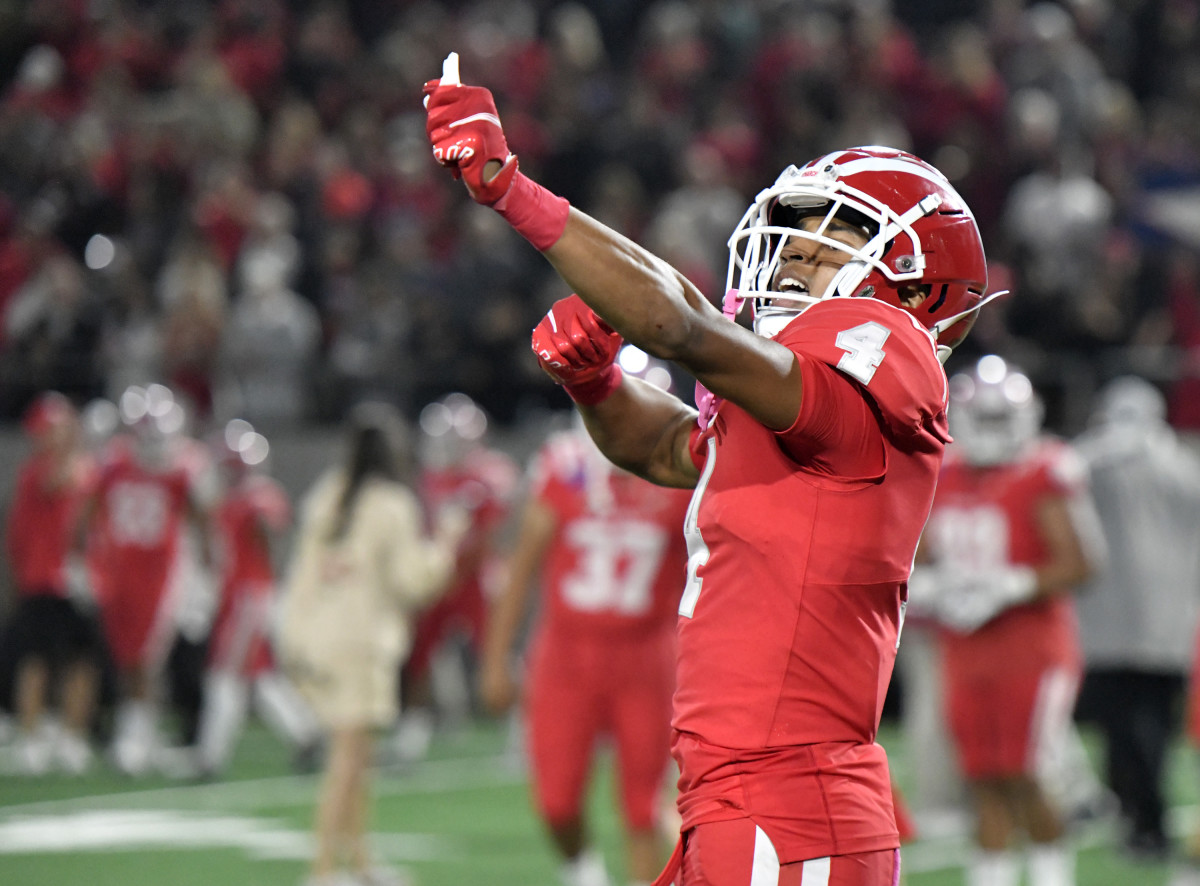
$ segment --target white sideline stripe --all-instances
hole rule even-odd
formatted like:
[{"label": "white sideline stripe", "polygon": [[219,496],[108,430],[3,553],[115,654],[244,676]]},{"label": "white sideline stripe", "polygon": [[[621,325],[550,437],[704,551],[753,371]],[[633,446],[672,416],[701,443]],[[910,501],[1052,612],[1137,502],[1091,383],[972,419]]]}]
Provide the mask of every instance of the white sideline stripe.
[{"label": "white sideline stripe", "polygon": [[[174,785],[146,790],[77,796],[70,798],[14,804],[0,804],[0,817],[37,813],[97,809],[185,806],[190,809],[208,810],[250,809],[309,804],[314,799],[318,781],[317,775],[290,775],[269,778],[186,785]],[[512,755],[489,756],[424,762],[410,770],[377,769],[372,791],[375,797],[441,793],[476,788],[506,786],[527,781],[527,773],[513,765]]]},{"label": "white sideline stripe", "polygon": [[[42,853],[167,850],[223,848],[237,848],[256,859],[301,860],[312,858],[312,835],[274,820],[224,815],[206,815],[184,810],[99,810],[71,812],[63,815],[17,816],[0,823],[0,855]],[[461,855],[462,847],[453,840],[437,835],[403,833],[371,834],[372,844],[391,861],[435,860]]]}]

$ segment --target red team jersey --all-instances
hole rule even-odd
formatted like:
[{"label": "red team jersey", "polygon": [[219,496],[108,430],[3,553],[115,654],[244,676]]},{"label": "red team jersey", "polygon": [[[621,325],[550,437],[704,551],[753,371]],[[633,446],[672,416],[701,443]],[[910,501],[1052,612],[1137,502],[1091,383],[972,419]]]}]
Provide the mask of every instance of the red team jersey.
[{"label": "red team jersey", "polygon": [[414,638],[413,649],[405,666],[410,673],[421,674],[427,669],[434,651],[456,628],[465,631],[473,645],[478,645],[485,617],[485,581],[493,565],[492,536],[508,515],[519,472],[514,462],[501,452],[479,448],[468,455],[461,463],[444,469],[424,471],[420,477],[419,491],[427,513],[434,516],[441,506],[452,501],[467,507],[470,513],[470,526],[460,546],[453,587],[420,617]]},{"label": "red team jersey", "polygon": [[89,540],[89,555],[94,567],[105,624],[114,657],[120,666],[130,666],[151,652],[149,643],[168,629],[169,620],[163,604],[179,545],[180,531],[193,485],[193,474],[183,463],[157,471],[142,467],[125,446],[117,444],[110,459],[102,466],[95,491],[98,503]]},{"label": "red team jersey", "polygon": [[681,531],[690,496],[686,490],[665,489],[611,467],[580,432],[551,437],[535,459],[531,473],[531,497],[554,514],[555,531],[546,548],[541,567],[541,609],[531,645],[528,709],[536,800],[545,818],[555,823],[578,815],[596,740],[609,734],[616,745],[625,821],[634,828],[649,828],[656,819],[658,798],[669,758],[671,695],[674,684],[674,635],[677,605],[686,569],[686,551]]},{"label": "red team jersey", "polygon": [[34,455],[21,466],[9,515],[6,538],[7,551],[18,594],[38,594],[65,595],[64,561],[70,546],[73,528],[81,504],[95,481],[95,468],[90,460],[79,459],[65,481],[50,475],[57,468],[44,456]]},{"label": "red team jersey", "polygon": [[556,514],[557,530],[542,565],[541,632],[569,643],[576,637],[672,635],[686,560],[682,528],[690,494],[685,490],[665,489],[604,465],[599,454],[588,451],[592,444],[571,433],[553,437],[540,452],[532,470],[532,496]]},{"label": "red team jersey", "polygon": [[271,589],[275,580],[275,572],[267,539],[271,534],[283,532],[291,522],[291,508],[287,494],[279,483],[267,476],[249,475],[228,490],[222,498],[215,515],[221,554],[221,580],[224,597],[244,592],[254,592],[262,588]]},{"label": "red team jersey", "polygon": [[[947,459],[926,534],[936,563],[975,572],[1015,565],[1037,566],[1048,557],[1037,521],[1037,510],[1045,497],[1072,497],[1084,492],[1085,469],[1077,455],[1062,442],[1044,438],[1025,456],[1011,464],[978,470],[956,456]],[[1006,662],[1006,670],[1023,667],[1039,669],[1050,663],[1077,664],[1080,660],[1074,604],[1070,595],[1057,595],[1052,598],[1010,607],[973,634],[963,634],[947,629],[943,632],[947,673],[995,672],[997,660]]]},{"label": "red team jersey", "polygon": [[782,865],[811,858],[891,849],[899,846],[886,755],[874,741],[896,653],[904,594],[919,537],[930,507],[947,437],[946,381],[931,338],[907,313],[877,300],[838,298],[814,304],[774,339],[798,355],[805,390],[798,421],[784,432],[772,432],[731,402],[721,403],[708,427],[693,432],[693,456],[701,473],[687,519],[689,575],[680,608],[674,751],[681,768],[679,804],[684,827],[748,816],[770,836]]},{"label": "red team jersey", "polygon": [[[945,627],[941,632],[948,721],[956,737],[963,773],[975,778],[1035,771],[1040,731],[1057,719],[1046,705],[1057,707],[1073,702],[1082,665],[1073,598],[1062,594],[1010,607],[974,632],[964,634]],[[1045,437],[1014,463],[977,469],[955,455],[946,460],[926,535],[935,563],[972,572],[1042,564],[1048,556],[1038,522],[1038,509],[1045,499],[1077,496],[1086,492],[1086,469],[1074,451],[1061,442]]]},{"label": "red team jersey", "polygon": [[275,589],[275,572],[271,554],[270,537],[285,530],[291,522],[291,507],[287,494],[281,485],[270,477],[252,474],[245,477],[226,491],[215,512],[220,568],[220,599],[211,632],[209,660],[211,666],[253,676],[272,667],[268,638],[271,599]]}]

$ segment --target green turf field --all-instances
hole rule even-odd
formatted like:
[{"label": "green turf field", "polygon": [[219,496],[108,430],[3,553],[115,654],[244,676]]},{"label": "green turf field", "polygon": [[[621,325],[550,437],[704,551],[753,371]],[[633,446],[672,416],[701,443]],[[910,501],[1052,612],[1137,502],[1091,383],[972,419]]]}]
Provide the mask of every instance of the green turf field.
[{"label": "green turf field", "polygon": [[[0,886],[293,886],[303,880],[316,778],[290,774],[285,750],[263,729],[252,726],[241,744],[233,771],[219,784],[179,784],[157,778],[129,781],[102,767],[80,779],[0,777]],[[389,864],[408,870],[419,886],[557,886],[556,865],[531,810],[520,765],[504,753],[505,731],[499,724],[482,724],[437,743],[428,761],[405,769],[384,767],[378,772],[374,824],[374,847]],[[1079,886],[1193,886],[1183,865],[1136,866],[1111,849],[1111,827],[1096,825],[1080,835]],[[905,847],[906,886],[946,886],[963,883],[961,865],[967,848],[960,827]],[[605,765],[590,798],[597,837],[615,874],[621,873],[620,838]],[[1180,834],[1190,826],[1198,776],[1192,756],[1179,749],[1172,760],[1173,822]],[[898,783],[905,783],[905,755],[899,735],[886,731]]]}]

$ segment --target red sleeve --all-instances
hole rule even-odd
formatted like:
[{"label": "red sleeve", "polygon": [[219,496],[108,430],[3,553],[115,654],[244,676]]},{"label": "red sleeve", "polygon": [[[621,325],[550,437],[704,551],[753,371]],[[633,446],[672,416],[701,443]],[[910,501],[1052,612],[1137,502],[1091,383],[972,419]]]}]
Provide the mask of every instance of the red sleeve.
[{"label": "red sleeve", "polygon": [[855,381],[872,404],[888,436],[903,450],[940,450],[949,439],[946,418],[947,383],[931,336],[906,312],[873,298],[833,298],[814,304],[789,325],[774,339],[792,350],[836,369],[842,375]]},{"label": "red sleeve", "polygon": [[31,463],[27,462],[20,470],[13,500],[11,504],[7,522],[6,540],[6,548],[14,574],[19,575],[23,574],[25,554],[28,548],[27,538],[30,531],[37,531],[32,521],[24,517],[24,511],[29,507],[26,503],[29,499],[31,486],[34,481]]},{"label": "red sleeve", "polygon": [[778,434],[782,446],[794,459],[817,472],[850,479],[873,479],[882,476],[886,469],[886,456],[878,419],[861,389],[855,383],[826,363],[797,353],[802,378],[803,393],[800,411],[795,424]]}]

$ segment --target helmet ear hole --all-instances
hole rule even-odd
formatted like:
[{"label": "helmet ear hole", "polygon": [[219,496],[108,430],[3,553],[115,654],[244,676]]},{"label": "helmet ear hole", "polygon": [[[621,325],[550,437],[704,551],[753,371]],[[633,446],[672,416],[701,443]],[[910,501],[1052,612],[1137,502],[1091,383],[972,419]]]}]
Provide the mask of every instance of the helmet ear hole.
[{"label": "helmet ear hole", "polygon": [[902,305],[907,308],[914,309],[923,305],[929,299],[932,289],[931,284],[919,283],[914,283],[898,287],[898,296]]}]

